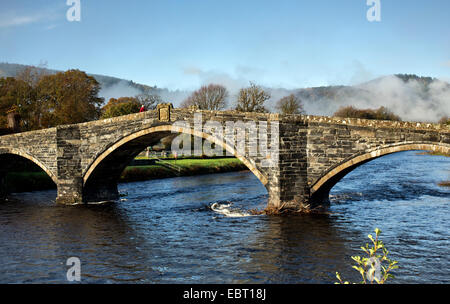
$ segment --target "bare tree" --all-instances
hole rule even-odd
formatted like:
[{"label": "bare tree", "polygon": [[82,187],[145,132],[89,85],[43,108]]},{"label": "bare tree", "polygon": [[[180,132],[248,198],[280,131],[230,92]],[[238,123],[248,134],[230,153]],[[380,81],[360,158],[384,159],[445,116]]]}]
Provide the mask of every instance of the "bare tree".
[{"label": "bare tree", "polygon": [[135,98],[140,105],[144,105],[145,109],[150,110],[154,110],[158,104],[163,103],[163,102],[162,98],[158,95],[147,92],[135,96]]},{"label": "bare tree", "polygon": [[196,106],[202,110],[221,110],[225,108],[228,95],[227,89],[223,86],[215,84],[211,84],[207,86],[203,86],[198,90],[196,91],[182,103],[182,107]]},{"label": "bare tree", "polygon": [[278,101],[276,105],[276,109],[282,114],[300,114],[304,113],[303,106],[301,100],[293,94],[290,95],[282,98]]},{"label": "bare tree", "polygon": [[36,88],[40,80],[45,76],[50,75],[50,72],[47,70],[45,65],[42,65],[38,67],[34,66],[27,66],[24,68],[18,71],[15,78],[24,81],[30,85],[31,87]]},{"label": "bare tree", "polygon": [[270,94],[265,91],[259,86],[251,82],[250,81],[250,86],[246,88],[241,89],[239,93],[236,108],[237,111],[246,112],[267,112],[266,108],[264,107],[264,103],[271,97]]}]

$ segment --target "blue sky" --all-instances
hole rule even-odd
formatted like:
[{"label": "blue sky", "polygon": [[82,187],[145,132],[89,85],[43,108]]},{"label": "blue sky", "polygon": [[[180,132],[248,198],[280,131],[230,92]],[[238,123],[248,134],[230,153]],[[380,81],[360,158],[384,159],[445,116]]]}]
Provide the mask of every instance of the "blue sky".
[{"label": "blue sky", "polygon": [[381,0],[381,22],[367,22],[366,13],[369,8],[364,0],[312,0],[308,1],[292,0],[267,1],[263,0],[163,0],[131,1],[81,0],[81,22],[70,22],[65,18],[68,7],[65,0],[0,0],[0,62],[6,62],[36,65],[46,61],[49,68],[64,70],[75,68],[93,73],[119,77],[150,85],[175,89],[194,89],[204,83],[221,82],[229,86],[245,85],[249,80],[265,86],[290,88],[359,83],[379,76],[396,73],[412,73],[450,80],[450,1],[446,0]]}]

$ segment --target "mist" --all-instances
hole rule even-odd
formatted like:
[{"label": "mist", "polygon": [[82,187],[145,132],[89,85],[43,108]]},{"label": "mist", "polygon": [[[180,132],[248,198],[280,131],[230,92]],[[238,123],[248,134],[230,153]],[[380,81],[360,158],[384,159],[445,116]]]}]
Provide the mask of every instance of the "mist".
[{"label": "mist", "polygon": [[107,86],[101,89],[99,93],[99,96],[105,98],[105,102],[107,103],[110,99],[110,98],[131,97],[135,96],[141,93],[142,92],[138,89],[134,87],[130,86],[128,81],[119,81],[119,82],[109,86]]},{"label": "mist", "polygon": [[442,80],[434,79],[428,86],[415,79],[411,79],[406,82],[395,75],[380,78],[358,85],[350,87],[343,87],[337,88],[333,95],[333,99],[327,98],[312,99],[302,98],[307,114],[318,115],[331,115],[343,106],[352,106],[361,109],[375,109],[382,106],[386,107],[406,121],[413,121],[436,122],[444,116],[450,116],[450,85]]},{"label": "mist", "polygon": [[[427,84],[414,78],[405,81],[396,76],[392,75],[351,86],[337,86],[317,88],[305,88],[293,90],[281,88],[262,87],[270,93],[271,97],[266,103],[266,108],[270,111],[275,111],[276,102],[280,99],[291,94],[297,95],[301,99],[306,114],[315,115],[332,116],[340,107],[351,106],[361,109],[376,109],[382,106],[386,107],[406,121],[438,122],[443,116],[450,116],[450,84],[435,78]],[[234,107],[240,89],[249,86],[250,80],[243,75],[232,76],[226,73],[209,71],[205,72],[198,69],[196,73],[202,86],[212,83],[225,86],[229,93],[227,110]],[[131,86],[129,81],[121,81],[113,85],[103,88],[99,94],[106,102],[111,98],[116,98],[128,96],[135,96],[143,92],[139,88]],[[157,88],[154,93],[159,95],[164,102],[171,102],[176,108],[195,90],[173,90]]]}]

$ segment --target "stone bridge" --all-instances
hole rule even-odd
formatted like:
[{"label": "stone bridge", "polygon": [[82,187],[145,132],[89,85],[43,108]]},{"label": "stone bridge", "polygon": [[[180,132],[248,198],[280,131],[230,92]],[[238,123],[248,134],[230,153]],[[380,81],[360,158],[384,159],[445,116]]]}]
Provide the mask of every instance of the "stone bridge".
[{"label": "stone bridge", "polygon": [[[222,147],[242,161],[255,175],[267,189],[269,196],[269,206],[278,207],[282,206],[297,207],[305,203],[313,205],[327,202],[330,189],[344,176],[357,167],[369,161],[387,154],[410,150],[429,150],[450,153],[450,127],[436,124],[408,122],[397,122],[315,116],[248,113],[232,111],[201,111],[194,109],[175,109],[169,104],[158,106],[157,110],[96,121],[4,136],[0,136],[0,183],[4,184],[4,177],[9,170],[14,170],[14,162],[22,158],[32,161],[48,174],[57,186],[57,203],[68,204],[114,200],[118,198],[117,182],[124,168],[146,147],[175,132],[185,133],[206,139]],[[252,145],[243,150],[236,149],[237,145],[216,137],[202,129],[180,126],[180,121],[195,126],[195,116],[201,114],[203,121],[228,122],[257,122],[255,131],[249,129],[247,133],[260,131],[260,121],[267,125],[268,146],[278,149],[278,161],[271,166],[264,165],[268,155],[251,153]]]}]

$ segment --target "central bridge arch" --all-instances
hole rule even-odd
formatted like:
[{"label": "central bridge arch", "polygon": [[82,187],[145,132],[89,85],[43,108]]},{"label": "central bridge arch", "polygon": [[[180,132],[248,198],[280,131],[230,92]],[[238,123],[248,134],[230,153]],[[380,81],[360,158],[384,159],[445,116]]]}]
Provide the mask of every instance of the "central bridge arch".
[{"label": "central bridge arch", "polygon": [[358,167],[370,161],[389,154],[407,151],[430,151],[439,152],[445,154],[450,154],[450,145],[439,143],[401,143],[399,144],[395,144],[378,147],[370,151],[356,154],[334,166],[325,172],[311,187],[310,193],[311,201],[315,203],[319,203],[328,202],[330,190],[346,175]]},{"label": "central bridge arch", "polygon": [[253,162],[244,156],[240,155],[234,148],[222,140],[214,137],[209,134],[192,129],[173,125],[160,125],[144,129],[128,135],[122,138],[104,150],[97,154],[95,158],[83,173],[83,195],[84,201],[89,202],[108,200],[116,200],[119,196],[117,188],[117,183],[121,174],[128,164],[143,150],[152,143],[158,141],[162,138],[175,133],[182,133],[202,138],[220,146],[240,160],[261,182],[267,189],[268,179],[256,166]]}]

